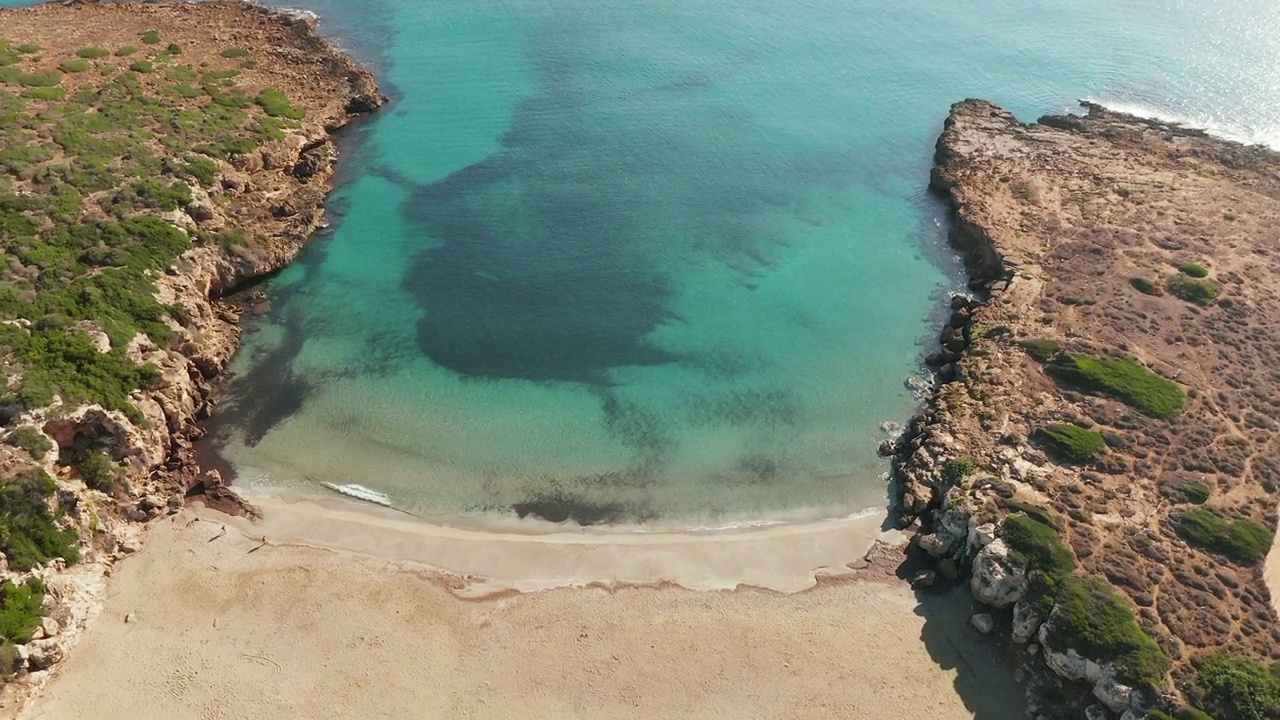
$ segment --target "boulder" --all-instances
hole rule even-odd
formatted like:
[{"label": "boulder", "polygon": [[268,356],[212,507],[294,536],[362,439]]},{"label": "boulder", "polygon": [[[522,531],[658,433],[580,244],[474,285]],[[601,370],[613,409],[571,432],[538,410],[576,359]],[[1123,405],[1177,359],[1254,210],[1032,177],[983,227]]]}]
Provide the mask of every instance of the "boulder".
[{"label": "boulder", "polygon": [[991,633],[994,628],[994,618],[989,614],[985,613],[973,614],[970,620],[970,625],[981,634],[986,635]]},{"label": "boulder", "polygon": [[938,573],[949,580],[953,580],[959,577],[960,571],[954,559],[948,557],[942,559],[938,562],[937,569]]},{"label": "boulder", "polygon": [[975,599],[982,603],[998,609],[1009,607],[1022,598],[1026,588],[1026,572],[1022,565],[1011,558],[1008,549],[1003,540],[997,539],[981,550],[974,559],[971,570],[972,574],[970,588]]},{"label": "boulder", "polygon": [[53,637],[57,635],[61,629],[56,619],[46,616],[41,618],[40,627],[46,637]]},{"label": "boulder", "polygon": [[996,536],[996,526],[992,523],[985,523],[971,527],[968,538],[968,542],[971,548],[978,549],[984,548],[992,542]]},{"label": "boulder", "polygon": [[1086,720],[1110,720],[1110,717],[1106,709],[1099,705],[1094,704],[1086,708],[1085,713]]},{"label": "boulder", "polygon": [[947,555],[950,549],[939,537],[935,532],[917,537],[919,547],[935,559],[939,559]]},{"label": "boulder", "polygon": [[1043,619],[1030,604],[1020,599],[1013,607],[1012,640],[1020,644],[1029,642],[1036,634],[1043,623]]},{"label": "boulder", "polygon": [[937,573],[932,570],[923,570],[914,575],[911,581],[912,588],[923,588],[933,587],[937,581]]},{"label": "boulder", "polygon": [[50,638],[32,641],[26,645],[28,653],[28,664],[31,669],[36,671],[48,669],[63,659],[65,652],[59,639],[55,638]]},{"label": "boulder", "polygon": [[1129,708],[1133,692],[1133,688],[1120,682],[1114,670],[1108,668],[1094,686],[1093,695],[1112,712],[1121,712]]}]

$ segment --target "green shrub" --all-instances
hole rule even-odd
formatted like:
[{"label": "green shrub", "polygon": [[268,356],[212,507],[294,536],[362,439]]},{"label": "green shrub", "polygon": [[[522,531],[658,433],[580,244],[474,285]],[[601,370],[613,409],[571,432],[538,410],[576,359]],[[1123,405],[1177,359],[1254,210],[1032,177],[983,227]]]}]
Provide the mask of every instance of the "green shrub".
[{"label": "green shrub", "polygon": [[29,88],[23,92],[23,97],[32,99],[48,101],[59,101],[65,99],[66,95],[66,91],[61,88],[53,87],[36,87]]},{"label": "green shrub", "polygon": [[26,425],[16,428],[3,438],[5,443],[25,450],[37,461],[42,460],[53,447],[52,441],[33,426]]},{"label": "green shrub", "polygon": [[114,54],[119,57],[126,57],[134,54],[138,51],[138,47],[131,45],[126,45],[117,49]]},{"label": "green shrub", "polygon": [[0,683],[5,680],[11,677],[25,667],[25,661],[18,651],[17,646],[6,641],[0,641]]},{"label": "green shrub", "polygon": [[1040,362],[1047,362],[1061,351],[1061,344],[1057,341],[1046,339],[1031,339],[1020,342],[1020,344],[1028,354],[1034,359]]},{"label": "green shrub", "polygon": [[1182,486],[1179,488],[1183,493],[1188,501],[1197,504],[1202,504],[1207,501],[1211,493],[1211,489],[1208,485],[1201,483],[1191,483]]},{"label": "green shrub", "polygon": [[87,47],[77,50],[76,53],[77,57],[85,59],[96,59],[108,56],[112,53],[108,50],[101,47]]},{"label": "green shrub", "polygon": [[223,58],[242,58],[248,56],[250,52],[246,49],[241,47],[230,47],[225,49],[220,53]]},{"label": "green shrub", "polygon": [[1249,658],[1229,655],[1221,652],[1209,656],[1200,663],[1199,671],[1200,685],[1205,694],[1205,706],[1216,715],[1245,720],[1271,720],[1280,716],[1280,679],[1261,664]]},{"label": "green shrub", "polygon": [[61,73],[54,71],[43,73],[33,73],[29,74],[23,73],[18,76],[18,83],[25,87],[53,87],[59,85],[63,77]]},{"label": "green shrub", "polygon": [[1183,262],[1176,265],[1179,271],[1185,275],[1194,278],[1203,278],[1208,276],[1208,270],[1205,266],[1195,263],[1187,262]]},{"label": "green shrub", "polygon": [[30,468],[20,472],[0,475],[0,552],[4,553],[12,570],[24,571],[56,557],[62,557],[69,563],[77,562],[79,555],[78,537],[74,530],[59,530],[54,523],[54,519],[49,507],[49,501],[56,488],[52,478],[40,468]]},{"label": "green shrub", "polygon": [[1185,402],[1184,392],[1176,384],[1153,373],[1143,366],[1129,359],[1097,357],[1080,354],[1057,356],[1045,370],[1052,376],[1060,381],[1076,386],[1084,390],[1109,395],[1152,417],[1165,418],[1181,409]]},{"label": "green shrub", "polygon": [[1062,541],[1054,528],[1026,514],[1012,514],[1005,519],[1001,532],[1001,536],[1010,549],[1012,556],[1028,569],[1039,569],[1053,577],[1059,579],[1069,574],[1075,567],[1075,556]]},{"label": "green shrub", "polygon": [[42,617],[41,606],[44,596],[45,588],[39,580],[34,578],[21,585],[16,585],[8,581],[0,585],[0,636],[11,643],[22,644],[30,641]]},{"label": "green shrub", "polygon": [[134,72],[143,73],[151,73],[154,69],[154,63],[148,60],[139,60],[129,64],[129,69]]},{"label": "green shrub", "polygon": [[1273,539],[1272,534],[1263,526],[1248,519],[1239,519],[1229,522],[1207,509],[1194,508],[1183,514],[1176,527],[1178,535],[1191,544],[1228,557],[1244,564],[1255,564],[1265,558],[1270,549]]},{"label": "green shrub", "polygon": [[282,91],[270,89],[261,92],[254,101],[263,108],[267,115],[274,117],[283,117],[295,120],[302,119],[305,114],[304,110],[294,107]]},{"label": "green shrub", "polygon": [[1088,461],[1107,445],[1101,434],[1072,424],[1054,424],[1037,429],[1033,434],[1033,438],[1041,442],[1050,453],[1061,459],[1078,463]]},{"label": "green shrub", "polygon": [[65,72],[70,73],[79,73],[84,72],[90,69],[91,64],[88,60],[80,59],[72,59],[64,61],[60,64],[60,68]]},{"label": "green shrub", "polygon": [[1202,710],[1192,707],[1182,707],[1175,711],[1173,716],[1173,720],[1215,720],[1215,718]]},{"label": "green shrub", "polygon": [[33,54],[41,51],[41,46],[30,43],[24,43],[16,47],[16,49],[19,53],[26,54]]},{"label": "green shrub", "polygon": [[142,42],[149,44],[158,44],[161,40],[160,33],[156,30],[152,29],[144,32],[140,35]]},{"label": "green shrub", "polygon": [[258,68],[258,61],[250,59],[245,61],[241,63],[240,67],[247,70],[252,70]]},{"label": "green shrub", "polygon": [[1158,282],[1147,278],[1135,277],[1130,279],[1130,285],[1140,292],[1147,295],[1156,296],[1163,295],[1163,290]]},{"label": "green shrub", "polygon": [[1182,275],[1178,275],[1170,279],[1167,283],[1169,292],[1180,299],[1200,305],[1207,305],[1212,301],[1217,298],[1220,293],[1219,288],[1211,282]]},{"label": "green shrub", "polygon": [[181,54],[183,49],[182,46],[176,43],[171,43],[166,46],[166,51],[169,55],[173,55],[175,56]]},{"label": "green shrub", "polygon": [[213,185],[217,178],[220,168],[216,162],[206,157],[196,156],[189,156],[186,163],[180,170],[196,179],[203,187],[209,187]]},{"label": "green shrub", "polygon": [[1106,582],[1098,578],[1083,578],[1072,575],[1063,579],[1056,596],[1055,609],[1048,635],[1052,646],[1061,649],[1073,648],[1083,656],[1113,663],[1123,679],[1148,685],[1158,685],[1171,666],[1169,658],[1150,636],[1137,624],[1132,610],[1122,598],[1116,595]]},{"label": "green shrub", "polygon": [[977,469],[978,465],[974,459],[967,457],[959,457],[949,460],[944,467],[944,479],[950,485],[956,485]]},{"label": "green shrub", "polygon": [[102,450],[87,450],[77,453],[74,463],[86,485],[90,488],[110,493],[113,489],[121,474],[120,470]]}]

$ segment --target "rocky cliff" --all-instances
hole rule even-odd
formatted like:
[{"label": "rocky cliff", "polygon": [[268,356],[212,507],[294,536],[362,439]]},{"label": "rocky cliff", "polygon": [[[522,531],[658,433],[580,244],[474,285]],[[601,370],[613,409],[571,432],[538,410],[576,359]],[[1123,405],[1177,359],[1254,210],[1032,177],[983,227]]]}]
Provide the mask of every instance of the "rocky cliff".
[{"label": "rocky cliff", "polygon": [[1032,717],[1143,717],[1146,712],[1196,705],[1224,717],[1275,717],[1276,706],[1251,710],[1212,674],[1223,659],[1261,670],[1280,657],[1280,632],[1260,567],[1276,525],[1280,462],[1276,430],[1280,390],[1272,359],[1280,346],[1280,265],[1275,259],[1280,221],[1280,155],[1215,139],[1202,133],[1087,106],[1085,116],[1047,117],[1028,125],[991,103],[970,99],[953,106],[938,144],[931,184],[955,209],[951,239],[969,263],[973,298],[956,297],[940,350],[929,358],[941,381],[931,402],[894,447],[901,522],[924,525],[918,544],[939,562],[938,574],[966,577],[976,599],[996,609],[1004,633],[1025,650]]}]

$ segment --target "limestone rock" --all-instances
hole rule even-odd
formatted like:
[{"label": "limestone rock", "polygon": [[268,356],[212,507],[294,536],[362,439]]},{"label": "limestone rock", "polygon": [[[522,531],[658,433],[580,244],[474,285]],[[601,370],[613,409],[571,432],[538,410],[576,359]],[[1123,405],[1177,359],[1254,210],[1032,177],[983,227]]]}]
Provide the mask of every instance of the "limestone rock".
[{"label": "limestone rock", "polygon": [[912,587],[922,587],[926,588],[935,586],[937,579],[937,573],[932,570],[922,570],[913,577],[911,581]]},{"label": "limestone rock", "polygon": [[61,629],[56,619],[46,616],[41,618],[40,626],[43,632],[46,637],[53,637],[57,635]]},{"label": "limestone rock", "polygon": [[1091,705],[1085,709],[1085,716],[1086,720],[1110,720],[1110,717],[1105,708],[1099,705]]},{"label": "limestone rock", "polygon": [[47,639],[37,640],[27,643],[28,657],[28,665],[33,670],[46,670],[63,659],[65,652],[61,643],[56,637]]},{"label": "limestone rock", "polygon": [[1012,641],[1020,644],[1029,642],[1036,634],[1044,621],[1031,606],[1023,600],[1019,600],[1013,607]]},{"label": "limestone rock", "polygon": [[950,549],[940,538],[936,533],[932,533],[919,536],[918,543],[919,547],[936,560],[941,558],[948,554]]},{"label": "limestone rock", "polygon": [[950,558],[944,558],[938,562],[937,569],[938,573],[949,580],[953,580],[959,577],[960,571],[954,559]]},{"label": "limestone rock", "polygon": [[994,620],[990,614],[985,613],[973,614],[970,620],[970,625],[981,634],[986,635],[991,633],[994,628]]},{"label": "limestone rock", "polygon": [[996,536],[996,526],[992,523],[984,523],[971,528],[969,533],[968,542],[971,548],[978,549],[984,548],[992,542]]},{"label": "limestone rock", "polygon": [[971,591],[975,599],[984,604],[1000,609],[1008,607],[1022,598],[1026,588],[1026,572],[1020,563],[1015,562],[1009,555],[1009,551],[1003,540],[997,539],[981,550],[974,559],[972,566]]},{"label": "limestone rock", "polygon": [[1133,688],[1119,681],[1114,670],[1108,669],[1104,673],[1102,678],[1095,683],[1092,694],[1112,712],[1120,712],[1129,708],[1133,692]]}]

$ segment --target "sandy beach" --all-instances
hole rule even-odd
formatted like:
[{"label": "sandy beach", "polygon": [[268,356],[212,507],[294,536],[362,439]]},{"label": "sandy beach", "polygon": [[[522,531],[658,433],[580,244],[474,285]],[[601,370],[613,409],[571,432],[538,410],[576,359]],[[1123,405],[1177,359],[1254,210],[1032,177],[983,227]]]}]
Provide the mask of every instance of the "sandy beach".
[{"label": "sandy beach", "polygon": [[[404,557],[429,547],[445,550],[440,564],[505,556],[515,584],[553,586],[549,575],[534,581],[556,555],[579,570],[560,574],[579,584],[609,563],[630,554],[617,575],[626,579],[675,568],[674,555],[689,556],[693,572],[733,555],[754,556],[765,571],[755,574],[725,564],[715,584],[727,586],[734,576],[790,582],[770,557],[824,552],[823,533],[770,530],[749,540],[628,537],[614,542],[570,542],[570,537],[493,535],[487,548],[478,531],[422,530],[416,539],[396,520],[344,503],[278,503],[263,526],[244,527],[203,509],[188,510],[151,526],[144,550],[122,562],[110,582],[104,611],[24,718],[44,720],[113,717],[152,718],[379,717],[468,718],[936,718],[1014,717],[1018,707],[1010,676],[984,641],[966,626],[967,600],[951,594],[920,601],[905,583],[889,578],[829,579],[794,594],[758,588],[688,590],[668,583],[499,592],[493,579],[479,584],[489,595],[474,599],[475,582],[430,570]],[[278,539],[277,532],[326,524],[335,537],[362,526],[347,544],[388,552],[377,556]],[[449,558],[451,542],[477,549],[471,560],[457,546]]]}]

